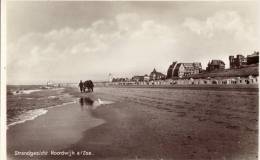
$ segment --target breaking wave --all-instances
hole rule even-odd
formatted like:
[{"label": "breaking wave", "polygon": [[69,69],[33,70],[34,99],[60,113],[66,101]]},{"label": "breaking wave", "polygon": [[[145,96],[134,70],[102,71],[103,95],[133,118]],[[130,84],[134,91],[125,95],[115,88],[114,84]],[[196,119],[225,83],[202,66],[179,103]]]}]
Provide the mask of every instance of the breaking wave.
[{"label": "breaking wave", "polygon": [[33,120],[38,117],[47,113],[49,111],[46,109],[41,108],[41,109],[30,110],[25,112],[20,115],[19,115],[15,118],[14,119],[15,122],[13,122],[9,124],[8,123],[8,127],[13,126],[18,124],[23,123],[30,120]]},{"label": "breaking wave", "polygon": [[23,113],[12,119],[15,122],[11,122],[11,123],[7,125],[7,129],[11,126],[12,126],[23,123],[27,121],[33,120],[38,117],[47,113],[48,111],[48,109],[56,107],[60,107],[66,105],[76,103],[76,101],[71,101],[73,102],[69,102],[63,103],[59,105],[52,106],[45,108],[36,109],[27,111]]}]

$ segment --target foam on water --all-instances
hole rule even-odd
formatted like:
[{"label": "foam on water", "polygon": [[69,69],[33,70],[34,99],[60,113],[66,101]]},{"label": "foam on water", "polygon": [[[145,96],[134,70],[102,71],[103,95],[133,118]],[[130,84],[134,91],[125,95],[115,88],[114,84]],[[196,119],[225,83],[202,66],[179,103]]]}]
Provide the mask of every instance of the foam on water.
[{"label": "foam on water", "polygon": [[46,98],[50,99],[59,98],[56,96],[49,96]]},{"label": "foam on water", "polygon": [[40,89],[35,89],[33,90],[23,90],[13,91],[13,95],[26,94],[32,94],[30,93],[41,91]]},{"label": "foam on water", "polygon": [[8,124],[8,127],[13,126],[18,124],[23,123],[30,120],[33,120],[39,116],[47,113],[49,111],[47,110],[42,108],[40,109],[30,110],[20,115],[16,118],[18,121]]},{"label": "foam on water", "polygon": [[51,106],[46,108],[48,109],[56,107],[60,107],[70,104],[75,104],[77,102],[75,101],[71,101],[73,102],[69,102],[63,103],[59,105]]},{"label": "foam on water", "polygon": [[111,104],[115,102],[109,101],[104,101],[99,98],[98,100],[94,101],[93,105],[93,109],[95,109],[100,106],[103,105]]},{"label": "foam on water", "polygon": [[27,121],[33,120],[38,117],[47,113],[48,112],[47,108],[48,109],[56,107],[60,107],[66,105],[76,103],[76,101],[71,101],[73,102],[69,102],[63,103],[59,105],[52,106],[45,108],[36,109],[27,111],[23,113],[15,118],[16,121],[11,123],[7,125],[7,129],[11,126],[17,125],[18,124],[23,123]]},{"label": "foam on water", "polygon": [[115,103],[111,101],[102,101],[100,98],[96,101],[94,101],[94,105],[103,105]]},{"label": "foam on water", "polygon": [[[32,94],[30,93],[46,90],[44,89],[35,89],[27,90],[22,89],[13,91],[12,92],[13,95],[26,94]],[[47,88],[45,89],[56,90],[63,90],[66,88]]]}]

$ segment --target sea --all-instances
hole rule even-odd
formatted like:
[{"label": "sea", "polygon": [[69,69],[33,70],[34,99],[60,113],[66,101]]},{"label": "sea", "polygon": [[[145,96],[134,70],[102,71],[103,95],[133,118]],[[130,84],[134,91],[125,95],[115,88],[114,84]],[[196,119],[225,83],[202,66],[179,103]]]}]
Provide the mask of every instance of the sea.
[{"label": "sea", "polygon": [[[231,121],[234,123],[243,123],[245,127],[250,124],[250,129],[255,130],[258,122],[258,91],[244,88],[239,90],[221,89],[207,89],[199,88],[195,89],[183,88],[176,89],[168,88],[133,88],[95,87],[94,92],[98,99],[93,106],[96,107],[102,104],[108,104],[116,102],[132,103],[167,111],[172,112],[177,112],[181,114],[193,115],[200,120],[206,117],[213,122],[218,121],[221,119],[227,123],[226,120]],[[8,127],[14,125],[24,122],[28,120],[32,120],[39,116],[47,113],[50,107],[62,106],[69,103],[80,103],[80,100],[74,96],[70,95],[66,88],[48,88],[38,85],[22,85],[18,86],[7,86],[7,123]],[[237,124],[237,126],[241,126],[241,124]]]},{"label": "sea", "polygon": [[[115,118],[105,124],[86,133],[84,127],[79,127],[87,136],[74,145],[80,148],[84,146],[96,148],[96,151],[102,155],[110,151],[115,155],[124,155],[125,151],[117,148],[129,149],[129,144],[134,157],[136,153],[146,155],[154,151],[160,151],[162,156],[168,155],[169,157],[174,156],[175,152],[180,155],[192,151],[185,159],[212,159],[211,157],[218,157],[213,159],[225,159],[225,155],[230,159],[257,159],[257,154],[258,116],[259,106],[258,89],[254,89],[244,88],[240,89],[199,87],[195,88],[159,88],[115,87],[94,87],[94,93],[87,94],[79,92],[78,88],[46,88],[42,86],[8,86],[7,103],[7,116],[9,131],[9,136],[13,138],[23,133],[17,133],[11,126],[31,120],[41,115],[52,113],[50,107],[55,107],[60,106],[66,108],[63,104],[70,103],[79,103],[71,106],[80,106],[75,109],[81,114],[75,114],[71,117],[79,115],[86,117],[85,114],[91,116],[100,115],[100,118],[108,116],[115,116]],[[24,143],[18,139],[17,141],[23,148],[30,147],[29,142]],[[63,134],[62,130],[61,131],[51,130],[57,135]],[[87,143],[82,143],[89,140],[88,135],[95,138]],[[17,145],[16,141],[12,141],[15,147],[9,147],[16,150]],[[111,144],[112,149],[106,148],[107,144]],[[112,133],[118,133],[118,137],[113,137]],[[156,152],[150,156],[159,157]],[[44,143],[40,143],[36,146],[42,147]],[[95,113],[91,111],[99,106]],[[47,146],[54,144],[45,142]],[[93,123],[88,120],[83,123]],[[124,142],[117,147],[118,142]],[[102,104],[109,104],[103,108]],[[21,137],[28,137],[27,133]],[[10,131],[14,131],[13,137]],[[64,134],[65,138],[69,134]],[[14,152],[9,150],[9,154]],[[91,104],[93,107],[86,106]],[[61,139],[62,142],[67,140]],[[106,143],[111,141],[112,138],[112,143]],[[61,110],[64,108],[57,108]]]},{"label": "sea", "polygon": [[28,120],[32,120],[39,116],[47,113],[48,111],[47,109],[51,107],[55,107],[60,106],[71,103],[75,103],[76,102],[75,98],[70,95],[64,91],[66,89],[64,88],[53,88],[40,85],[8,85],[7,88],[7,126],[9,127],[17,124],[22,123]]}]

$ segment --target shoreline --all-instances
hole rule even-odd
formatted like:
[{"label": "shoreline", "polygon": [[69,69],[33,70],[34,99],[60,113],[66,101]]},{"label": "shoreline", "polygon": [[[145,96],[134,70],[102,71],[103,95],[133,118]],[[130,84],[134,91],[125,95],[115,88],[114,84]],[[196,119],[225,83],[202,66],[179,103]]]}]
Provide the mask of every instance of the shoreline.
[{"label": "shoreline", "polygon": [[[244,126],[234,121],[230,121],[228,117],[216,114],[223,118],[212,119],[213,115],[208,116],[203,114],[204,110],[202,106],[197,106],[196,110],[187,106],[170,108],[164,108],[165,106],[156,105],[154,106],[146,105],[142,102],[137,101],[133,102],[124,100],[121,100],[112,106],[105,106],[98,109],[93,113],[94,117],[105,119],[106,123],[100,126],[85,131],[83,138],[66,150],[85,150],[93,152],[95,155],[89,157],[91,159],[112,160],[129,159],[178,159],[182,160],[211,159],[215,160],[224,158],[232,160],[245,159],[256,159],[255,155],[257,147],[255,148],[254,141],[257,140],[257,130],[253,124]],[[81,156],[76,158],[82,160],[88,157]],[[214,107],[210,107],[208,111],[215,111]],[[250,147],[246,153],[244,147]],[[250,136],[245,139],[240,137]],[[212,103],[222,103],[216,101]]]},{"label": "shoreline", "polygon": [[68,102],[64,102],[64,103],[52,106],[40,108],[29,110],[21,114],[20,116],[29,112],[40,110],[43,112],[36,114],[38,115],[34,115],[31,117],[26,118],[28,119],[21,119],[18,121],[7,124],[7,130],[11,127],[22,123],[26,123],[25,122],[33,120],[38,117],[48,113],[49,109],[59,107],[65,106],[67,105],[76,103],[76,98],[75,101]]},{"label": "shoreline", "polygon": [[[14,95],[7,95],[7,126],[11,126],[17,123],[22,123],[20,122],[25,121],[36,118],[39,115],[44,112],[46,112],[42,110],[47,110],[47,108],[62,106],[71,103],[73,103],[77,100],[67,93],[64,92],[65,88],[57,88],[53,89],[49,89],[47,90],[43,89],[40,91],[35,92],[31,92],[28,94],[23,94],[25,93]],[[35,88],[30,87],[31,90],[35,90]],[[36,112],[37,109],[40,112]]]},{"label": "shoreline", "polygon": [[[22,152],[31,149],[35,146],[39,149],[47,148],[56,151],[83,151],[90,152],[93,154],[88,156],[83,155],[70,157],[68,156],[46,156],[34,157],[30,159],[36,158],[49,160],[56,159],[75,159],[79,160],[88,159],[102,160],[141,159],[178,159],[182,160],[211,159],[215,160],[224,158],[232,160],[247,159],[257,159],[257,134],[258,130],[257,125],[258,121],[256,100],[258,96],[256,92],[230,92],[226,90],[222,92],[218,92],[214,90],[160,90],[155,88],[150,90],[129,88],[100,87],[95,89],[93,93],[79,93],[78,88],[68,88],[64,90],[75,98],[83,98],[84,103],[92,104],[99,99],[106,101],[113,101],[114,103],[96,107],[89,105],[71,104],[70,107],[59,107],[50,109],[57,111],[50,112],[31,121],[15,126],[19,130],[13,131],[13,135],[9,135],[12,141],[16,138],[21,138],[17,142],[22,144]],[[89,115],[101,123],[91,122]],[[19,159],[31,158],[22,156],[14,158]],[[59,121],[55,120],[58,117]]]},{"label": "shoreline", "polygon": [[68,103],[70,104],[59,105],[46,108],[47,113],[39,116],[32,120],[29,120],[9,127],[7,131],[7,153],[8,159],[32,159],[45,158],[40,156],[19,155],[15,156],[15,152],[26,152],[31,151],[33,152],[46,151],[50,153],[52,151],[58,151],[65,147],[75,143],[83,136],[82,133],[87,130],[94,127],[106,122],[102,119],[97,118],[92,115],[91,108],[86,108],[83,106],[81,106],[77,103]]}]

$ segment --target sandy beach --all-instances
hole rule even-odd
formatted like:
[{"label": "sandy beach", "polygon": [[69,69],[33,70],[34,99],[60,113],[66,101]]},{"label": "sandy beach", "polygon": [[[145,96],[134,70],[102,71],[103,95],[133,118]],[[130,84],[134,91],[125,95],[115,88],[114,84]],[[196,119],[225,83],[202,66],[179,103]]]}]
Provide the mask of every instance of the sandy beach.
[{"label": "sandy beach", "polygon": [[[79,93],[78,88],[68,88],[64,90],[78,100],[74,103],[58,107],[49,108],[47,113],[38,117],[33,120],[12,126],[7,130],[7,143],[8,159],[122,159],[173,159],[184,160],[191,159],[195,160],[222,159],[234,160],[251,159],[257,159],[258,133],[258,91],[254,90],[211,90],[187,89],[133,88],[111,88],[102,87],[95,88],[93,93]],[[35,156],[21,155],[15,155],[15,151],[25,152],[32,151],[47,151],[48,155]],[[57,151],[70,153],[72,155],[50,155],[50,151]]]}]

